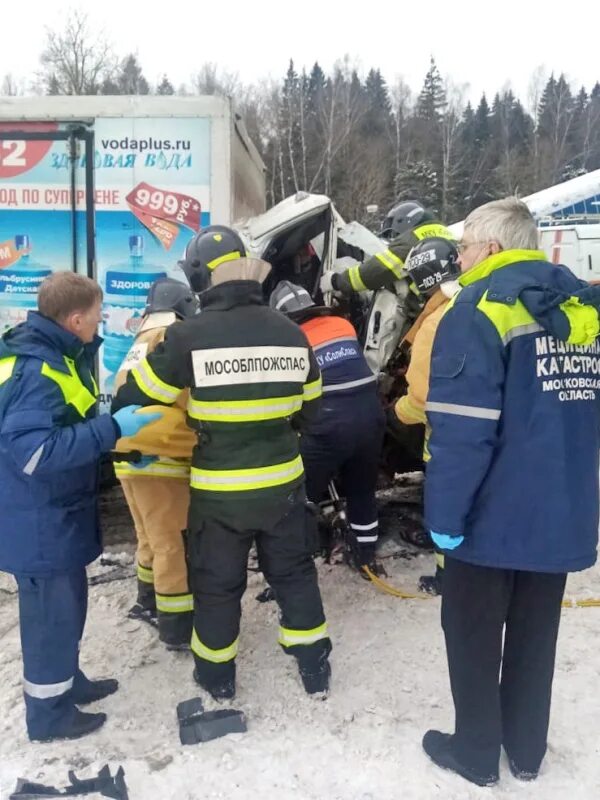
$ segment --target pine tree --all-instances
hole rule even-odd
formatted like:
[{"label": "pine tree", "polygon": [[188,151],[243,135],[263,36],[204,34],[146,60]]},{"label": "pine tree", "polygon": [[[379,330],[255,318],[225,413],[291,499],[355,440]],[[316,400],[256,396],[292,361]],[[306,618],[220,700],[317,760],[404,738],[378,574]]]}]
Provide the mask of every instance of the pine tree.
[{"label": "pine tree", "polygon": [[379,69],[371,69],[367,76],[364,87],[364,97],[366,105],[366,111],[363,123],[361,127],[363,133],[370,136],[387,136],[392,127],[392,120],[391,105],[387,87]]},{"label": "pine tree", "polygon": [[406,164],[399,172],[397,201],[407,200],[416,198],[425,205],[433,210],[437,210],[437,204],[439,196],[439,190],[438,175],[433,165],[425,161],[417,161]]},{"label": "pine tree", "polygon": [[485,146],[491,137],[492,133],[491,128],[490,111],[485,92],[482,96],[474,116],[473,127],[473,142],[480,147]]},{"label": "pine tree", "polygon": [[538,132],[543,171],[551,183],[560,180],[564,170],[574,154],[571,134],[573,118],[574,101],[570,87],[562,73],[557,80],[551,75],[545,88],[540,102]]},{"label": "pine tree", "polygon": [[426,75],[423,86],[417,102],[417,117],[430,124],[441,122],[443,112],[447,105],[447,99],[442,78],[438,68],[432,56],[430,63],[430,67]]},{"label": "pine tree", "polygon": [[175,90],[173,86],[168,78],[166,74],[164,74],[160,83],[157,87],[156,91],[157,95],[175,95]]},{"label": "pine tree", "polygon": [[150,88],[148,82],[143,75],[142,69],[135,55],[129,54],[122,62],[120,72],[117,79],[121,95],[144,95],[149,94]]},{"label": "pine tree", "polygon": [[137,95],[147,95],[150,91],[149,83],[143,75],[142,69],[135,55],[131,53],[122,60],[115,74],[105,79],[100,90],[100,94]]}]

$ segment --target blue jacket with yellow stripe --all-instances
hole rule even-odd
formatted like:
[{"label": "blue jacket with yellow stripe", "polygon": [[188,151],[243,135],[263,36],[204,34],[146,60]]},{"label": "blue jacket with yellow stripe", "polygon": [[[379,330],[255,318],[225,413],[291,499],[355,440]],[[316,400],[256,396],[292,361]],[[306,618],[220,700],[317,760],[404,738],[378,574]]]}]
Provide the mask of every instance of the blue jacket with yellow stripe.
[{"label": "blue jacket with yellow stripe", "polygon": [[546,263],[543,252],[512,250],[493,255],[461,277],[462,289],[439,324],[432,355],[430,386],[426,409],[431,431],[425,497],[425,517],[430,530],[466,537],[451,556],[482,566],[545,572],[564,572],[584,569],[595,563],[598,534],[600,424],[600,354],[599,325],[600,287],[592,287],[576,278],[567,268]]},{"label": "blue jacket with yellow stripe", "polygon": [[0,569],[21,576],[42,577],[82,567],[98,557],[101,551],[97,490],[99,456],[113,448],[117,438],[117,428],[110,415],[95,416],[96,389],[91,370],[94,355],[101,341],[84,346],[80,340],[52,321],[35,312],[30,312],[27,321],[5,334],[0,341],[0,514]]}]

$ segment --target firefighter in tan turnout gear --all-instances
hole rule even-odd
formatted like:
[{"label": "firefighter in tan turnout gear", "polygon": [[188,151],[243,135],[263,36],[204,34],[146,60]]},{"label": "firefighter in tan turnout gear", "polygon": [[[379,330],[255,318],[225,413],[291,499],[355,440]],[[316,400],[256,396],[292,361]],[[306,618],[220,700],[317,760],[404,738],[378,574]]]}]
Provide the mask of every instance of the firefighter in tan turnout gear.
[{"label": "firefighter in tan turnout gear", "polygon": [[[125,461],[115,462],[115,471],[121,483],[134,523],[138,541],[137,556],[138,593],[136,603],[128,615],[157,624],[160,639],[170,649],[183,649],[189,647],[192,632],[193,598],[189,588],[182,533],[186,527],[189,502],[189,481],[191,454],[197,438],[186,423],[185,411],[189,392],[181,391],[171,409],[161,408],[163,418],[147,428],[144,435],[119,439],[117,451],[140,450],[143,459],[138,464]],[[164,340],[167,329],[180,320],[194,316],[198,308],[197,299],[189,287],[176,280],[164,278],[157,281],[150,290],[145,313],[134,343],[116,376],[115,389],[124,384],[128,374]]]},{"label": "firefighter in tan turnout gear", "polygon": [[328,658],[331,647],[312,557],[317,541],[316,522],[306,502],[304,473],[297,434],[318,414],[322,390],[319,367],[304,333],[294,323],[265,305],[262,284],[271,269],[267,262],[246,257],[245,246],[236,232],[223,226],[210,226],[199,233],[187,248],[185,261],[192,290],[210,274],[211,287],[200,294],[201,314],[169,328],[164,342],[132,369],[112,404],[115,409],[134,401],[146,407],[158,402],[171,406],[186,388],[190,389],[188,419],[198,436],[191,467],[191,499],[188,528],[188,559],[194,599],[194,627],[191,646],[195,662],[194,679],[215,698],[232,698],[235,693],[235,663],[238,647],[242,595],[246,587],[249,550],[255,541],[259,564],[281,609],[279,642],[285,652],[296,658],[305,690],[312,695],[328,690],[330,670]]}]

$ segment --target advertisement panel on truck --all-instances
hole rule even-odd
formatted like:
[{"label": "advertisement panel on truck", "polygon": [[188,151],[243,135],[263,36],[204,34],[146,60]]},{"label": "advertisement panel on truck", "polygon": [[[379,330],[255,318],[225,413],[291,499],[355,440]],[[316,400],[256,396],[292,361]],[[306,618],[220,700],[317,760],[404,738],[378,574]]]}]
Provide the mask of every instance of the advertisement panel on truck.
[{"label": "advertisement panel on truck", "polygon": [[[0,139],[0,332],[24,320],[28,310],[36,307],[37,286],[52,271],[67,269],[88,273],[86,230],[88,211],[93,214],[95,231],[95,275],[104,290],[102,335],[104,340],[98,363],[102,407],[110,402],[114,376],[134,339],[151,283],[161,276],[183,277],[176,264],[189,240],[200,227],[211,223],[211,120],[207,118],[102,117],[85,127],[94,134],[93,177],[93,205],[87,203],[85,176],[86,162],[85,149],[63,140],[25,141]],[[65,123],[2,123],[0,130],[51,132],[71,128]]]},{"label": "advertisement panel on truck", "polygon": [[[0,139],[0,334],[25,319],[29,310],[37,307],[37,290],[42,280],[54,271],[75,269],[80,259],[84,273],[86,269],[85,238],[85,217],[76,212],[71,200],[73,187],[76,192],[84,193],[85,181],[82,168],[66,155],[73,144],[65,139],[55,140],[59,127],[57,123],[19,123],[18,128],[29,135],[49,137],[33,140]],[[17,124],[2,122],[0,126],[0,134],[16,129]],[[55,168],[57,160],[64,157],[69,164],[69,169],[59,170]],[[76,253],[79,247],[83,248],[81,254]]]},{"label": "advertisement panel on truck", "polygon": [[210,118],[97,118],[95,124],[95,207],[97,275],[104,291],[103,331],[104,345],[100,360],[100,386],[106,402],[110,400],[114,377],[131,344],[138,326],[150,285],[159,276],[183,277],[176,265],[188,241],[200,227],[210,224]]}]

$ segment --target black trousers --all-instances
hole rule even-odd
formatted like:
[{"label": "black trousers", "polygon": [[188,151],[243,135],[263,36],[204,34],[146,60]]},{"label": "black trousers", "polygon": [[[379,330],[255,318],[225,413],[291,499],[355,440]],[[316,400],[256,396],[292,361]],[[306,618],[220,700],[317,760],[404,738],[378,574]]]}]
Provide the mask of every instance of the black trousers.
[{"label": "black trousers", "polygon": [[446,556],[442,605],[442,625],[445,635],[451,686],[457,722],[452,746],[459,761],[482,774],[497,773],[501,746],[520,770],[537,773],[546,751],[556,646],[566,575],[497,569],[477,566]]},{"label": "black trousers", "polygon": [[218,683],[234,678],[241,611],[241,600],[247,584],[247,567],[250,548],[255,540],[260,569],[273,590],[281,611],[279,635],[279,642],[287,653],[296,656],[301,670],[307,673],[317,672],[331,649],[312,553],[316,547],[317,530],[314,516],[307,507],[303,488],[293,493],[278,519],[265,519],[265,527],[261,529],[237,529],[218,517],[206,519],[195,526],[190,514],[190,530],[188,536],[188,555],[191,587],[194,595],[194,629],[192,637],[192,648],[198,673],[205,683]]}]

